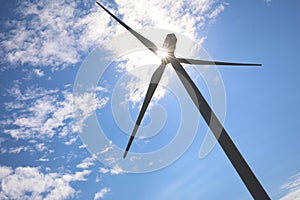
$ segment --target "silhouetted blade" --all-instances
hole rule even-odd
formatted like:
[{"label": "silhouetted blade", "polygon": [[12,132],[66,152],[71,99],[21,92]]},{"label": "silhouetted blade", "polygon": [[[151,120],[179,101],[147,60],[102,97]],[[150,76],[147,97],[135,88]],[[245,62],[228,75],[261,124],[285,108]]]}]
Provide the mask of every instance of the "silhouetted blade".
[{"label": "silhouetted blade", "polygon": [[98,2],[95,2],[103,9],[117,21],[125,28],[131,33],[142,43],[151,51],[156,55],[157,55],[157,51],[158,49],[156,45],[152,42],[135,31],[114,15],[109,11],[102,5]]},{"label": "silhouetted blade", "polygon": [[189,59],[181,58],[177,58],[178,62],[181,63],[190,64],[207,65],[221,65],[238,66],[261,66],[261,64],[251,63],[237,63],[229,62],[213,61],[203,60]]},{"label": "silhouetted blade", "polygon": [[140,124],[146,111],[148,106],[155,91],[159,82],[160,82],[161,78],[165,68],[165,64],[163,62],[156,70],[152,76],[143,104],[135,124],[134,128],[129,141],[127,145],[126,149],[123,155],[123,158],[125,158],[129,150],[133,140],[136,134]]},{"label": "silhouetted blade", "polygon": [[206,122],[209,126],[222,148],[234,167],[244,183],[250,192],[254,199],[265,200],[269,200],[270,198],[248,165],[235,145],[213,111],[205,99],[189,76],[179,62],[175,57],[170,57],[169,60],[188,93],[194,103]]}]

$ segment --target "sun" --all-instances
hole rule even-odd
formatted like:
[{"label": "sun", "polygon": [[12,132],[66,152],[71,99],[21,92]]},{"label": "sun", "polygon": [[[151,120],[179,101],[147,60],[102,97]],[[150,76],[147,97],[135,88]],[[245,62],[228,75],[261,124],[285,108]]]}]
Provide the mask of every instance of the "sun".
[{"label": "sun", "polygon": [[157,55],[162,59],[164,59],[170,54],[164,49],[160,49],[156,51]]}]

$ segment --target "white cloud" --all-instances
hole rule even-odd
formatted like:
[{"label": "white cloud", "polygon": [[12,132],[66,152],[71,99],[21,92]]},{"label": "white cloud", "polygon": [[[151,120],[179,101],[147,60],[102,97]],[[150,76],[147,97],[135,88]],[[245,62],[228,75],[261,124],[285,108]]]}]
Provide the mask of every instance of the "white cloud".
[{"label": "white cloud", "polygon": [[37,143],[39,144],[35,144],[35,148],[39,151],[43,151],[48,149],[47,148],[44,143]]},{"label": "white cloud", "polygon": [[8,150],[8,153],[16,153],[17,154],[21,152],[22,151],[28,151],[29,149],[29,147],[25,146],[22,146],[18,147],[13,147]]},{"label": "white cloud", "polygon": [[78,147],[78,148],[82,149],[83,148],[87,148],[87,145],[85,144],[83,144]]},{"label": "white cloud", "polygon": [[43,71],[40,69],[34,69],[33,72],[39,77],[41,77],[45,75]]},{"label": "white cloud", "polygon": [[[7,31],[0,35],[0,42],[3,49],[0,53],[6,62],[13,64],[23,64],[27,63],[37,67],[50,66],[54,70],[60,69],[70,65],[74,65],[80,61],[82,56],[86,51],[108,39],[117,33],[125,31],[122,27],[114,22],[111,25],[112,18],[92,1],[85,3],[78,1],[56,0],[49,2],[44,0],[40,1],[35,1],[21,1],[20,5],[17,7],[16,12],[19,17],[7,20],[5,24]],[[116,5],[112,8],[110,5],[110,10],[123,16],[125,22],[135,29],[146,27],[153,27],[173,30],[188,35],[194,39],[201,39],[199,32],[203,26],[218,16],[224,8],[214,0],[201,0],[203,1],[183,0],[176,1],[170,0],[163,1],[155,0],[151,1],[143,0],[135,0],[131,1],[121,0],[115,0]],[[43,71],[34,71],[39,76],[43,76]]]},{"label": "white cloud", "polygon": [[73,28],[77,22],[74,18],[76,14],[76,4],[72,2],[62,1],[54,1],[50,3],[46,1],[27,2],[23,1],[17,9],[17,13],[22,16],[21,20],[10,20],[7,24],[8,28],[14,28],[3,36],[8,39],[2,39],[2,43],[7,53],[5,57],[8,62],[15,64],[19,64],[29,63],[33,65],[53,66],[56,67],[60,65],[70,64],[74,64],[79,61],[79,55],[76,49],[76,37]]},{"label": "white cloud", "polygon": [[281,198],[279,199],[282,200],[300,200],[300,189],[292,191],[291,191]]},{"label": "white cloud", "polygon": [[225,8],[226,7],[222,4],[221,4],[214,10],[212,11],[214,12],[212,12],[207,16],[211,19],[215,19]]},{"label": "white cloud", "polygon": [[1,166],[0,175],[0,180],[1,180],[11,174],[13,171],[10,167],[5,166]]},{"label": "white cloud", "polygon": [[109,143],[105,145],[105,147],[99,152],[98,152],[96,156],[102,154],[106,153],[111,150],[113,150],[113,145],[112,141],[109,141]]},{"label": "white cloud", "polygon": [[117,165],[113,166],[115,167],[109,168],[105,168],[103,167],[99,169],[99,171],[101,174],[105,174],[110,173],[110,175],[124,174],[125,172],[122,168]]},{"label": "white cloud", "polygon": [[122,168],[117,165],[114,166],[114,167],[110,169],[110,173],[113,175],[122,174],[126,172],[122,169]]},{"label": "white cloud", "polygon": [[7,153],[14,154],[18,154],[22,152],[22,151],[25,152],[33,152],[37,150],[37,151],[41,152],[47,150],[49,150],[45,145],[44,143],[39,143],[34,145],[20,146],[15,146],[8,148],[1,148],[0,151],[2,154]]},{"label": "white cloud", "polygon": [[281,196],[280,200],[300,200],[300,173],[297,174],[290,178],[290,181],[286,183],[281,186],[281,190],[286,193],[282,198]]},{"label": "white cloud", "polygon": [[76,166],[78,168],[86,169],[90,167],[91,166],[95,165],[95,163],[94,163],[96,159],[92,157],[88,157],[84,159],[81,163]]},{"label": "white cloud", "polygon": [[[56,134],[60,137],[68,139],[65,143],[67,145],[74,143],[77,139],[74,133],[81,130],[81,127],[86,119],[96,110],[102,108],[108,100],[107,98],[103,98],[95,96],[95,91],[99,90],[99,88],[92,89],[81,96],[73,96],[68,87],[61,91],[54,89],[47,90],[39,87],[30,87],[21,89],[19,84],[14,84],[16,85],[7,92],[16,100],[4,104],[7,111],[8,111],[12,114],[7,119],[3,119],[1,123],[4,128],[4,133],[8,134],[12,137],[18,139],[25,139],[40,138],[38,139],[51,138]],[[37,144],[36,148],[40,151],[46,148],[41,144]],[[73,100],[77,102],[80,106],[76,108],[73,108]],[[79,121],[73,121],[74,117],[79,117]],[[74,116],[73,109],[77,109]]]},{"label": "white cloud", "polygon": [[[66,145],[70,145],[76,142],[78,138],[78,136],[73,136],[75,137],[71,137],[70,140],[64,143]],[[67,132],[66,133],[67,135]],[[65,135],[65,134],[64,133],[64,135]]]},{"label": "white cloud", "polygon": [[15,81],[14,84],[14,86],[8,89],[7,90],[8,94],[16,100],[16,102],[11,103],[11,102],[3,104],[5,105],[7,110],[14,109],[24,108],[25,107],[25,103],[22,104],[22,101],[32,100],[43,97],[44,96],[53,95],[57,93],[58,91],[58,89],[53,89],[45,90],[44,88],[38,87],[30,87],[24,88],[26,87],[21,88],[21,84],[22,85],[19,81]]},{"label": "white cloud", "polygon": [[41,158],[39,159],[38,160],[38,161],[43,162],[48,162],[49,160],[49,158]]},{"label": "white cloud", "polygon": [[48,173],[42,173],[39,168],[31,167],[18,167],[14,170],[10,167],[0,166],[0,176],[1,186],[0,197],[4,199],[67,199],[72,198],[76,194],[76,190],[70,186],[70,182],[77,181],[84,181],[86,180],[85,176],[89,175],[90,171],[86,170],[72,174]]},{"label": "white cloud", "polygon": [[176,31],[188,35],[194,39],[196,39],[198,35],[197,30],[200,30],[207,21],[211,20],[206,16],[214,10],[215,1],[209,0],[195,1],[191,0],[183,1],[175,1],[171,0],[159,1],[160,0],[147,1],[133,0],[129,2],[125,0],[116,0],[118,7],[118,12],[124,15],[124,20],[133,27],[137,28],[148,27],[153,27],[167,29]]},{"label": "white cloud", "polygon": [[98,176],[100,175],[97,175],[95,181],[97,183],[101,181],[101,177]]},{"label": "white cloud", "polygon": [[98,200],[103,198],[105,195],[111,191],[110,188],[105,187],[105,188],[102,189],[94,195],[94,200]]},{"label": "white cloud", "polygon": [[[28,63],[34,66],[50,66],[55,70],[66,66],[75,64],[81,60],[81,54],[91,47],[97,45],[99,41],[103,41],[107,35],[112,35],[109,30],[112,29],[108,26],[109,18],[105,13],[98,12],[95,2],[91,0],[88,6],[79,1],[66,1],[55,0],[50,2],[46,1],[21,1],[15,12],[22,17],[16,19],[12,19],[6,22],[8,31],[1,35],[1,46],[5,47],[2,54],[6,61],[13,64],[23,64]],[[40,72],[36,75],[42,75]]]},{"label": "white cloud", "polygon": [[[13,95],[15,98],[15,102],[10,102],[9,107],[10,108],[6,107],[7,110],[11,110],[13,112],[12,116],[12,120],[10,125],[13,125],[18,128],[8,128],[3,131],[8,134],[17,139],[22,138],[37,138],[52,137],[57,131],[59,132],[62,128],[62,127],[67,125],[66,120],[72,118],[72,97],[71,93],[64,91],[61,93],[56,90],[47,90],[40,88],[27,88],[23,93],[19,87],[20,86],[15,86],[12,90],[14,91]],[[59,95],[63,95],[63,100],[59,100]],[[27,105],[22,107],[17,105]],[[17,107],[14,106],[16,103]]]},{"label": "white cloud", "polygon": [[99,172],[103,174],[105,174],[109,172],[110,170],[107,168],[103,168],[103,167],[99,169]]},{"label": "white cloud", "polygon": [[83,171],[77,172],[74,174],[66,174],[62,176],[63,179],[69,182],[74,181],[86,181],[87,179],[86,180],[85,176],[90,174],[91,171],[89,170],[85,170]]},{"label": "white cloud", "polygon": [[95,110],[103,108],[107,103],[109,99],[108,97],[98,98],[95,93],[95,89],[91,89],[91,91],[86,91],[86,93],[80,95],[76,95],[73,97],[74,101],[74,113],[73,117],[76,119],[76,123],[74,124],[73,129],[76,132],[81,132],[85,122],[87,118],[91,116]]}]

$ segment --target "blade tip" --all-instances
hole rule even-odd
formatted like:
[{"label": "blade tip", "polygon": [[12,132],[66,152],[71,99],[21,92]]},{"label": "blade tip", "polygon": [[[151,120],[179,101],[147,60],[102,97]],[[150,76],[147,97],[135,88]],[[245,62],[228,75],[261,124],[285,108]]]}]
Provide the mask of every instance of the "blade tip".
[{"label": "blade tip", "polygon": [[127,155],[128,151],[125,151],[123,155],[123,159],[125,159]]},{"label": "blade tip", "polygon": [[103,7],[97,0],[96,3],[97,4],[101,7]]}]

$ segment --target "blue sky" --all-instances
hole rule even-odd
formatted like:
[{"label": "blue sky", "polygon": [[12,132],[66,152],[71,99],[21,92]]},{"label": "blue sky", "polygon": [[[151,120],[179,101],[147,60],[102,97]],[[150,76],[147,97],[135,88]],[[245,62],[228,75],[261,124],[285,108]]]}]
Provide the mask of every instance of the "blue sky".
[{"label": "blue sky", "polygon": [[[0,119],[0,199],[214,199],[251,199],[251,196],[218,144],[203,158],[199,159],[199,152],[207,131],[207,126],[182,91],[174,73],[168,68],[143,123],[138,140],[134,142],[128,160],[124,161],[118,157],[126,145],[129,136],[124,133],[130,131],[144,96],[146,86],[157,62],[148,51],[128,52],[107,65],[101,57],[108,44],[124,39],[115,35],[125,32],[123,28],[114,21],[92,1],[54,1],[50,3],[43,1],[2,1],[0,16],[0,65],[1,114]],[[133,28],[155,28],[160,34],[162,28],[177,33],[178,43],[186,38],[201,45],[200,53],[192,56],[207,56],[215,60],[262,63],[263,67],[228,67],[206,68],[202,66],[186,67],[205,97],[212,103],[211,88],[204,78],[199,78],[197,69],[214,71],[219,78],[213,91],[225,91],[223,96],[216,97],[227,110],[224,125],[232,139],[272,199],[300,199],[300,169],[298,128],[300,107],[298,103],[300,99],[297,54],[300,41],[299,2],[251,0],[233,1],[164,1],[129,1],[117,0],[113,2],[102,2]],[[96,80],[96,85],[84,88],[83,92],[78,94],[76,89],[80,88],[80,77],[87,81]],[[163,150],[170,142],[179,139],[187,145]],[[142,161],[153,152],[157,152],[145,169]],[[101,131],[89,125],[93,116],[101,126]],[[125,37],[125,42],[135,47],[134,38]],[[164,37],[154,37],[159,47]],[[183,126],[183,139],[176,131]],[[112,49],[120,56],[121,49]],[[124,112],[117,105],[126,105]],[[165,163],[164,168],[158,170],[160,163]],[[88,75],[83,73],[86,68],[90,70]],[[189,123],[192,128],[188,129],[185,125]],[[107,140],[101,136],[102,131]],[[99,77],[101,69],[104,73]]]}]

